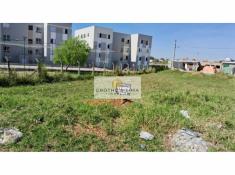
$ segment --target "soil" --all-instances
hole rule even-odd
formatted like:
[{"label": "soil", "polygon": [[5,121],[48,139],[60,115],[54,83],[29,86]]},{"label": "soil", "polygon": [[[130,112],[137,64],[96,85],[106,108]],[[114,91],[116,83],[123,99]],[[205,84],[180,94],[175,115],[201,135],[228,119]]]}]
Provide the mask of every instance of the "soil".
[{"label": "soil", "polygon": [[115,107],[118,107],[128,105],[132,103],[134,101],[132,101],[128,99],[92,99],[90,100],[86,100],[86,104],[87,103],[91,105],[95,105],[106,104],[110,104]]}]

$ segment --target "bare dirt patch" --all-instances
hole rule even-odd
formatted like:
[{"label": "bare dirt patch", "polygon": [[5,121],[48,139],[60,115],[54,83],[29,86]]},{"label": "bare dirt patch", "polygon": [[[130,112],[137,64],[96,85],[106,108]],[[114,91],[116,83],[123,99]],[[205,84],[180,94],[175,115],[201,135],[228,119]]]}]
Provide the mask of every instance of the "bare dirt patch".
[{"label": "bare dirt patch", "polygon": [[131,104],[134,101],[132,101],[128,99],[91,99],[89,100],[83,101],[91,105],[98,105],[105,104],[109,104],[115,107],[119,107]]}]

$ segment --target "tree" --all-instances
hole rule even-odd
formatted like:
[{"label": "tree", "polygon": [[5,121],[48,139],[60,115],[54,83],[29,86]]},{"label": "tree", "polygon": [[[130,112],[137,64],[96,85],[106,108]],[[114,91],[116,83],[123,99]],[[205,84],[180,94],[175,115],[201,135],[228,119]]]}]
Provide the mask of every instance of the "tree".
[{"label": "tree", "polygon": [[61,71],[63,71],[63,67],[66,66],[66,71],[70,65],[78,65],[80,70],[80,66],[84,65],[88,57],[90,50],[90,48],[85,40],[81,40],[77,37],[74,38],[71,38],[67,40],[61,45],[55,49],[54,62],[56,64],[61,64]]}]

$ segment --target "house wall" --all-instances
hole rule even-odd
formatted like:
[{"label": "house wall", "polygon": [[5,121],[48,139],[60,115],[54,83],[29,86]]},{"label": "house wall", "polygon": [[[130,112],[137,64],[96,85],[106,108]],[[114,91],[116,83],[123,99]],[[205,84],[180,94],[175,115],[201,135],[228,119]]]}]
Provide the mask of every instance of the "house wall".
[{"label": "house wall", "polygon": [[230,74],[235,75],[235,62],[234,64],[228,63],[223,63],[223,72],[227,74]]}]

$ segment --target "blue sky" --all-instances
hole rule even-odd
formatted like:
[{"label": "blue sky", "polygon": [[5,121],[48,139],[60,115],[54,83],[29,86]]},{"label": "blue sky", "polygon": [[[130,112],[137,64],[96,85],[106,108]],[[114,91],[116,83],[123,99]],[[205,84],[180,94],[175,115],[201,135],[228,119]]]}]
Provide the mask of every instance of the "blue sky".
[{"label": "blue sky", "polygon": [[80,24],[73,24],[73,30],[91,25],[94,25],[112,28],[114,31],[126,33],[141,33],[153,36],[153,41],[151,55],[152,55],[158,58],[164,57],[165,58],[173,58],[174,40],[177,40],[176,58],[180,58],[184,57],[204,59],[215,60],[219,60],[223,59],[227,57],[231,58],[235,58],[235,24],[192,24],[188,23],[184,24],[176,23],[178,24],[170,23],[139,23],[141,24],[133,23],[84,23]]}]

